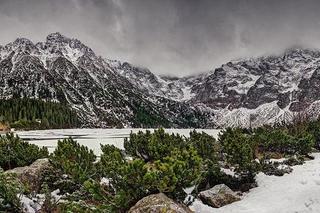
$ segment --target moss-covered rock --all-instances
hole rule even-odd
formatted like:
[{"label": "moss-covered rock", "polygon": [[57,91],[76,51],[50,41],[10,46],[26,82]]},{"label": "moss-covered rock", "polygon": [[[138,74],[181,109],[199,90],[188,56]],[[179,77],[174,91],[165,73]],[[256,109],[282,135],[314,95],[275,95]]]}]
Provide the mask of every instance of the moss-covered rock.
[{"label": "moss-covered rock", "polygon": [[37,160],[29,166],[22,167],[18,167],[11,170],[8,170],[4,173],[9,174],[15,174],[18,179],[31,191],[39,192],[41,188],[41,176],[42,172],[50,167],[50,164],[47,158],[43,159],[39,159]]}]

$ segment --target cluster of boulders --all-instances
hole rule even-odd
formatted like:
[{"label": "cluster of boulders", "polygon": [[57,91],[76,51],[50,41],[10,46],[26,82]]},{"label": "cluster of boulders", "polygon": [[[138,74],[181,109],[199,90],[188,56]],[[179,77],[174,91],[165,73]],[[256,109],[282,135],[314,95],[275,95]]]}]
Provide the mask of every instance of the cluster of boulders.
[{"label": "cluster of boulders", "polygon": [[[156,194],[150,195],[142,199],[135,204],[129,211],[129,213],[142,213],[146,212],[153,213],[165,212],[172,213],[188,213],[193,212],[187,206],[178,203],[169,198],[163,193]],[[213,188],[200,192],[198,195],[202,202],[212,207],[217,208],[221,207],[240,200],[240,197],[227,186],[223,184],[221,184],[213,187]]]},{"label": "cluster of boulders", "polygon": [[[162,212],[168,212],[187,213],[192,212],[188,207],[182,204],[177,203],[160,192],[159,194],[154,194],[146,197],[137,202],[136,205],[131,208],[129,212],[132,213],[138,213],[149,212],[153,213]],[[210,206],[214,208],[219,208],[237,201],[241,199],[240,195],[230,189],[227,185],[223,184],[219,184],[207,190],[202,191],[198,194],[198,198],[205,204]],[[265,164],[264,173],[268,175],[282,176],[291,172],[292,168],[289,166],[296,165],[303,163],[295,159],[290,159],[283,162],[270,162]],[[248,188],[252,188],[251,184]]]}]

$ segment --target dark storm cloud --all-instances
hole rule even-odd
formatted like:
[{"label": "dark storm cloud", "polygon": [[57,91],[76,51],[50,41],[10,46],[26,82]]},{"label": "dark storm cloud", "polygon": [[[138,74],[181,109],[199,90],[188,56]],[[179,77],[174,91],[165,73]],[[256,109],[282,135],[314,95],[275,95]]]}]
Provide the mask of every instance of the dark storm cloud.
[{"label": "dark storm cloud", "polygon": [[44,40],[47,34],[58,31],[67,36],[78,38],[91,47],[99,54],[107,58],[125,60],[140,65],[146,66],[156,73],[165,74],[185,75],[208,70],[232,59],[269,54],[275,54],[293,46],[320,48],[320,2],[305,0],[222,0],[218,1],[214,0],[0,0],[0,43],[4,44],[13,40],[17,37],[26,37],[36,42]]}]

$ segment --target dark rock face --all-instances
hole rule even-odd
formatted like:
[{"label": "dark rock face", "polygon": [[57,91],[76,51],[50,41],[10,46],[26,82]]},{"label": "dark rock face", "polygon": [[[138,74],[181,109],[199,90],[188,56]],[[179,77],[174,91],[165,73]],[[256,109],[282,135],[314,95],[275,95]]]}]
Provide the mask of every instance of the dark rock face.
[{"label": "dark rock face", "polygon": [[298,102],[300,101],[291,103],[290,107],[289,109],[294,112],[298,112],[302,111],[307,108],[308,108],[310,104],[305,102]]},{"label": "dark rock face", "polygon": [[171,213],[191,213],[192,211],[187,207],[177,203],[169,198],[164,194],[162,193],[158,193],[160,194],[156,194],[150,195],[142,199],[135,204],[128,212],[131,213],[147,213],[145,212],[152,213],[160,213],[164,212]]},{"label": "dark rock face", "polygon": [[235,62],[230,62],[217,69],[213,73],[209,75],[198,85],[192,86],[192,91],[196,94],[191,101],[205,104],[214,108],[224,108],[228,106],[235,108],[244,107],[250,109],[254,109],[266,103],[277,101],[280,108],[285,108],[293,101],[289,99],[293,97],[303,102],[312,102],[319,99],[320,77],[318,69],[319,52],[306,50],[289,50],[284,56],[274,57],[266,57]]},{"label": "dark rock face", "polygon": [[307,103],[311,103],[315,101],[320,99],[320,68],[317,68],[313,73],[310,79],[304,79],[304,80],[300,82],[299,87],[301,90],[299,97],[300,102]]}]

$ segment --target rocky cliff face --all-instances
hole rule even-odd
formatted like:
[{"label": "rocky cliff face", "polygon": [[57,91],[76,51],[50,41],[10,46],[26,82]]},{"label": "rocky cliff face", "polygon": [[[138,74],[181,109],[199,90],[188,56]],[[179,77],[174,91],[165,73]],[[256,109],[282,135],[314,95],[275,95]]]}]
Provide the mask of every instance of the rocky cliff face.
[{"label": "rocky cliff face", "polygon": [[223,126],[247,126],[251,124],[255,126],[261,125],[267,123],[271,124],[275,122],[290,122],[297,113],[307,113],[312,117],[318,116],[318,112],[310,109],[315,107],[320,97],[318,96],[319,84],[319,76],[320,52],[315,50],[311,50],[291,49],[280,56],[266,57],[259,58],[234,62],[230,62],[215,70],[214,73],[208,76],[203,83],[192,88],[196,95],[190,101],[195,104],[204,104],[216,111],[216,122]]},{"label": "rocky cliff face", "polygon": [[[319,116],[318,109],[320,94],[320,72],[319,68],[320,62],[320,53],[318,50],[298,49],[290,49],[281,55],[248,59],[247,60],[231,61],[205,74],[200,75],[187,78],[177,78],[173,79],[160,77],[156,84],[161,84],[162,80],[167,83],[162,83],[165,93],[160,95],[182,101],[201,108],[203,112],[212,112],[214,115],[208,119],[217,126],[238,126],[247,127],[251,125],[256,126],[267,124],[273,124],[279,122],[290,122],[297,113],[306,113],[313,118]],[[170,82],[175,85],[176,90],[165,89]],[[149,85],[144,89],[152,93],[155,88],[148,89]]]}]

